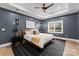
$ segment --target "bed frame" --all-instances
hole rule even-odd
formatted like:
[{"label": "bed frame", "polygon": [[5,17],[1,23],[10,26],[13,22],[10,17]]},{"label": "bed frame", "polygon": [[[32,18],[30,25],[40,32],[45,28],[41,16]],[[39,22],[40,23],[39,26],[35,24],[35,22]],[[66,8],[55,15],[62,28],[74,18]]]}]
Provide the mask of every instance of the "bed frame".
[{"label": "bed frame", "polygon": [[[32,42],[25,39],[22,41],[26,43],[27,42],[38,48],[40,48],[40,47],[35,44]],[[22,31],[21,29],[21,34],[22,36],[25,35],[25,31],[34,30],[32,29],[23,29]],[[55,42],[55,39],[54,38],[52,39],[46,43],[45,42],[44,47],[48,45],[49,43],[54,42]],[[43,48],[41,48],[41,49],[42,49]]]},{"label": "bed frame", "polygon": [[[25,43],[33,44],[32,45],[38,48],[43,49],[43,48],[41,48],[32,42],[25,39],[22,41]],[[55,39],[53,39],[44,44],[44,47],[45,47],[51,43],[54,43],[55,41]]]}]

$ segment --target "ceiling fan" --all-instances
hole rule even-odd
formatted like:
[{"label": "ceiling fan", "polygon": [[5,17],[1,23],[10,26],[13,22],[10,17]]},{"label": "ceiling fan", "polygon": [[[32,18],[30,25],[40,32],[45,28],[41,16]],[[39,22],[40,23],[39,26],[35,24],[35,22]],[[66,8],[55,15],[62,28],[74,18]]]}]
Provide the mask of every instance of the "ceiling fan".
[{"label": "ceiling fan", "polygon": [[46,10],[50,7],[54,5],[54,3],[51,4],[47,6],[46,5],[44,2],[42,7],[35,7],[35,9],[37,9],[41,8],[42,9],[45,14],[46,12]]}]

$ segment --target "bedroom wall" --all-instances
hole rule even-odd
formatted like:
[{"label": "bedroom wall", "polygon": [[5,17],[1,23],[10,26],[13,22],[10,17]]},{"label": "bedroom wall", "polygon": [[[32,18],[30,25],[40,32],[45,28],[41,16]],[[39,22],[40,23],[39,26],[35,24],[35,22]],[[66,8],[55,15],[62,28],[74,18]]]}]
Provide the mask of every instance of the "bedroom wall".
[{"label": "bedroom wall", "polygon": [[75,14],[72,14],[60,17],[53,18],[45,20],[46,21],[41,21],[41,27],[40,32],[48,33],[48,23],[47,25],[48,22],[62,19],[63,20],[63,24],[64,32],[63,34],[53,33],[52,34],[56,35],[54,36],[66,37],[67,34],[68,38],[77,38],[77,31],[78,33],[77,25],[77,18],[78,14],[77,13],[73,13]]},{"label": "bedroom wall", "polygon": [[78,39],[79,37],[79,12],[78,15],[78,22],[77,20],[78,24]]},{"label": "bedroom wall", "polygon": [[[11,38],[13,35],[13,30],[14,28],[18,28],[18,30],[24,29],[25,27],[25,21],[27,20],[31,20],[35,22],[37,26],[38,22],[39,23],[41,22],[36,19],[28,16],[26,16],[12,12],[4,9],[0,8],[0,44],[3,44],[9,42]],[[16,18],[19,18],[19,25],[17,27],[14,23]],[[5,28],[5,31],[2,31],[2,28]]]},{"label": "bedroom wall", "polygon": [[17,14],[17,16],[19,20],[19,26],[16,27],[18,27],[18,31],[19,30],[26,28],[26,20],[34,21],[35,22],[35,26],[41,22],[39,20],[28,16],[24,16],[19,14]]},{"label": "bedroom wall", "polygon": [[[3,44],[9,42],[11,38],[13,35],[13,30],[14,28],[18,28],[18,30],[24,29],[26,24],[25,23],[26,20],[30,20],[35,22],[36,26],[37,25],[41,23],[40,29],[39,27],[40,32],[47,33],[47,22],[56,20],[63,19],[64,21],[64,34],[54,34],[53,32],[54,35],[59,36],[65,37],[66,33],[68,36],[69,37],[75,38],[79,37],[79,17],[78,20],[77,22],[77,17],[78,15],[79,16],[79,12],[77,16],[77,14],[77,13],[65,16],[54,18],[43,21],[40,21],[34,18],[27,16],[15,13],[1,8],[0,7],[0,44]],[[15,19],[18,18],[19,20],[19,25],[18,26],[14,25]],[[5,31],[2,31],[1,29],[4,28],[5,28]],[[78,25],[78,30],[77,27],[77,23]],[[78,36],[77,34],[78,32]]]}]

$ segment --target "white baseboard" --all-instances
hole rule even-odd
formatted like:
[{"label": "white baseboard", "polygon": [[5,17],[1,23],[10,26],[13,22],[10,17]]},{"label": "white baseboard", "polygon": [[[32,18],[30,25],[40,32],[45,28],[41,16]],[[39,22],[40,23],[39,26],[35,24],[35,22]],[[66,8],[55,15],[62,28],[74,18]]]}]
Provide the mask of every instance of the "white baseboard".
[{"label": "white baseboard", "polygon": [[3,44],[2,45],[1,43],[0,48],[7,47],[11,45],[11,42]]},{"label": "white baseboard", "polygon": [[74,41],[79,43],[79,40],[70,38],[58,37],[54,37],[55,39],[64,40]]}]

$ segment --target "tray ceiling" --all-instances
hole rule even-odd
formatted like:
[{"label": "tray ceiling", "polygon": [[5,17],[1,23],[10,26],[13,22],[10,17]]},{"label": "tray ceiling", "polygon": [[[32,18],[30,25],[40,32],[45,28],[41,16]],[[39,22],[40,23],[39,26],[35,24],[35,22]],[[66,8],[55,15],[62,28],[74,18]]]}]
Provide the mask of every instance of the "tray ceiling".
[{"label": "tray ceiling", "polygon": [[[34,7],[42,7],[42,4],[44,3],[0,3],[0,7],[2,7],[13,11],[27,15],[37,18],[41,20],[44,20],[49,18],[56,17],[62,15],[63,15],[71,13],[78,12],[79,8],[79,6],[78,8],[79,4],[77,3],[53,3],[55,4],[46,10],[46,13],[43,12],[42,8],[35,9],[37,8]],[[51,4],[52,3],[45,3],[46,5],[47,6]]]}]

